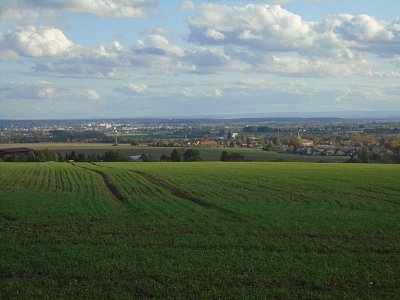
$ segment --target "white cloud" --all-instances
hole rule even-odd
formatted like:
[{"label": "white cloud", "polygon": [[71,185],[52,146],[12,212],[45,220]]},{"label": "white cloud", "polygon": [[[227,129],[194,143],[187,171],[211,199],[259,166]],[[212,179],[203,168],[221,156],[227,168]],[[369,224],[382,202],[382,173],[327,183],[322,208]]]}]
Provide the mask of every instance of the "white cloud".
[{"label": "white cloud", "polygon": [[222,97],[224,94],[222,90],[220,89],[216,89],[214,92],[215,96],[220,97]]},{"label": "white cloud", "polygon": [[245,86],[260,87],[265,87],[267,84],[266,80],[261,78],[248,78],[241,80],[237,82],[236,83],[236,84]]},{"label": "white cloud", "polygon": [[129,96],[137,94],[142,94],[148,91],[148,86],[145,84],[136,84],[130,83],[132,84],[125,84],[121,86],[116,88],[115,91],[116,91]]},{"label": "white cloud", "polygon": [[288,56],[277,56],[273,55],[271,56],[266,56],[262,64],[259,66],[261,70],[267,71],[269,73],[273,73],[288,76],[316,77],[331,76],[348,76],[356,74],[358,75],[369,76],[373,66],[372,64],[365,60],[342,61],[336,60]]},{"label": "white cloud", "polygon": [[59,90],[56,86],[46,81],[39,81],[32,83],[18,82],[14,82],[0,86],[0,98],[5,99],[13,99],[20,100],[29,99],[33,100],[46,99],[50,99],[58,97]]},{"label": "white cloud", "polygon": [[17,2],[14,3],[15,7],[13,6],[9,6],[9,8],[5,7],[5,4],[0,4],[0,19],[5,19],[5,20],[14,22],[18,24],[24,24],[28,25],[33,23],[36,22],[39,17],[39,12],[32,8],[25,8],[16,6]]},{"label": "white cloud", "polygon": [[195,5],[193,1],[183,1],[181,4],[181,10],[186,11],[190,10],[194,10],[195,9]]},{"label": "white cloud", "polygon": [[290,51],[300,48],[310,47],[312,43],[312,30],[310,24],[303,21],[301,17],[286,10],[278,6],[270,6],[251,4],[241,7],[232,7],[224,5],[207,3],[199,6],[195,13],[189,20],[189,26],[191,31],[189,39],[201,44],[222,45],[234,45],[257,50],[266,51]]},{"label": "white cloud", "polygon": [[39,72],[49,72],[63,74],[74,77],[79,76],[86,76],[100,78],[124,78],[132,68],[156,68],[157,72],[164,71],[182,72],[190,67],[185,65],[185,50],[178,46],[171,43],[163,30],[159,29],[152,33],[143,41],[133,46],[124,48],[118,41],[108,45],[96,47],[85,47],[77,45],[70,49],[67,55],[50,59],[46,59],[36,60],[34,69]]},{"label": "white cloud", "polygon": [[145,7],[152,7],[156,5],[156,0],[50,0],[17,0],[13,1],[6,1],[0,4],[0,8],[4,11],[10,9],[23,9],[30,8],[34,9],[41,8],[79,13],[91,14],[104,17],[125,18],[144,17],[146,14],[144,10]]},{"label": "white cloud", "polygon": [[182,89],[181,92],[183,96],[188,97],[194,97],[195,95],[195,94],[191,88],[186,87]]},{"label": "white cloud", "polygon": [[[165,28],[154,28],[147,37],[133,45],[124,47],[120,42],[116,41],[108,45],[92,46],[79,46],[68,39],[60,29],[48,27],[37,27],[31,26],[21,27],[7,33],[1,45],[2,59],[14,60],[21,56],[34,58],[34,70],[41,73],[55,73],[72,77],[116,78],[126,78],[138,69],[145,69],[154,74],[168,73],[172,74],[191,73],[204,74],[228,72],[251,72],[295,76],[317,77],[326,76],[345,76],[356,75],[393,78],[398,77],[398,59],[393,58],[394,63],[385,67],[380,66],[384,58],[375,58],[373,64],[369,53],[366,61],[364,52],[379,53],[391,56],[399,51],[400,18],[392,23],[378,21],[371,17],[363,15],[359,16],[342,15],[330,16],[317,23],[306,22],[301,17],[278,6],[270,6],[251,4],[240,7],[209,3],[194,5],[194,15],[189,19],[190,40],[200,45],[186,47],[171,42]],[[36,0],[34,5],[45,5],[42,1]],[[60,1],[56,1],[54,5],[62,6]]]},{"label": "white cloud", "polygon": [[189,20],[190,35],[189,40],[202,45],[214,45],[236,47],[256,52],[293,52],[307,56],[335,57],[352,59],[359,53],[369,52],[377,54],[394,55],[400,53],[400,18],[393,22],[379,21],[368,15],[353,16],[344,14],[329,16],[319,22],[306,22],[302,17],[287,10],[278,5],[249,4],[242,7],[230,6],[212,3],[208,3],[196,6],[196,10]]},{"label": "white cloud", "polygon": [[87,98],[89,100],[100,100],[101,98],[101,96],[96,90],[92,89],[87,89],[84,93],[85,98]]},{"label": "white cloud", "polygon": [[74,44],[64,35],[62,31],[56,28],[42,27],[36,28],[33,26],[24,27],[18,28],[14,31],[7,33],[1,47],[7,51],[12,51],[26,57],[52,57],[65,55],[73,48]]},{"label": "white cloud", "polygon": [[114,44],[107,46],[101,46],[96,48],[90,47],[75,46],[68,56],[57,57],[55,58],[37,61],[34,69],[38,72],[44,72],[64,74],[74,77],[83,77],[81,76],[100,78],[121,78],[126,76],[123,70],[123,66],[129,67],[129,63],[124,56],[127,52],[123,52],[123,47],[118,42],[114,42]]},{"label": "white cloud", "polygon": [[214,29],[207,29],[206,34],[207,37],[214,40],[223,40],[225,39],[225,35],[222,33]]},{"label": "white cloud", "polygon": [[164,56],[167,55],[171,55],[179,57],[184,55],[184,50],[179,46],[170,43],[166,33],[159,29],[157,31],[147,36],[146,41],[140,41],[135,49],[136,53],[145,54]]}]

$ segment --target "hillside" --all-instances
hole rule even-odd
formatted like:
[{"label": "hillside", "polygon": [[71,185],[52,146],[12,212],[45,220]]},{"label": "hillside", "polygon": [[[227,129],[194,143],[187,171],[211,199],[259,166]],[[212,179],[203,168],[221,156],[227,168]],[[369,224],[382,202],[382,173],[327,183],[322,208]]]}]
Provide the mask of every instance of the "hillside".
[{"label": "hillside", "polygon": [[0,298],[116,298],[120,299],[145,298],[373,298],[398,298],[400,277],[400,165],[311,164],[305,163],[237,163],[203,162],[199,163],[151,163],[143,164],[121,163],[76,164],[58,163],[0,163]]}]

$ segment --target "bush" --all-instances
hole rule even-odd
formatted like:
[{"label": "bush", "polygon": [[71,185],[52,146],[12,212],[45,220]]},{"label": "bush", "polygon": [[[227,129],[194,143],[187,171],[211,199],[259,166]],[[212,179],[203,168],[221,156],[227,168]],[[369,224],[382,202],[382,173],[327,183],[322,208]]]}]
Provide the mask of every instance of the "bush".
[{"label": "bush", "polygon": [[185,162],[191,162],[198,161],[202,161],[202,159],[200,153],[197,149],[189,149],[184,153],[183,157]]},{"label": "bush", "polygon": [[171,161],[174,162],[180,162],[181,160],[181,156],[178,150],[176,149],[174,149],[171,154]]},{"label": "bush", "polygon": [[362,162],[359,158],[353,157],[351,157],[351,158],[345,161],[345,163],[362,163]]},{"label": "bush", "polygon": [[171,161],[171,158],[165,154],[162,154],[160,158],[160,161],[163,162],[167,162]]},{"label": "bush", "polygon": [[113,151],[107,151],[102,158],[103,161],[108,162],[119,162],[128,161],[128,159],[120,154],[119,152]]},{"label": "bush", "polygon": [[220,160],[223,161],[229,161],[233,162],[242,161],[246,161],[246,157],[238,153],[230,153],[230,155],[227,151],[223,151],[221,154]]}]

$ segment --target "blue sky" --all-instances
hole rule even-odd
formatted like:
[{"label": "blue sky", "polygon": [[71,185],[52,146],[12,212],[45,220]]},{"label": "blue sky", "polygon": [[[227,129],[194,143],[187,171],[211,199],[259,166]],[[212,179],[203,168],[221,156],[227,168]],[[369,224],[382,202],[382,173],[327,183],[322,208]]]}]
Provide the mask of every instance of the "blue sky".
[{"label": "blue sky", "polygon": [[12,119],[166,117],[283,112],[302,112],[400,110],[400,2],[394,0],[382,1],[307,0],[235,1],[122,0],[71,1],[65,0],[17,0],[0,2],[0,119]]}]

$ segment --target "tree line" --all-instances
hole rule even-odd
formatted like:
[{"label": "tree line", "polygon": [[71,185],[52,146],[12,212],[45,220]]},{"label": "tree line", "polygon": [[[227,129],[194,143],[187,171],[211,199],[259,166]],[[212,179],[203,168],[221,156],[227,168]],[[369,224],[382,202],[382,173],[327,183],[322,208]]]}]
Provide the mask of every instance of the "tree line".
[{"label": "tree line", "polygon": [[[62,155],[62,154],[47,149],[43,150],[38,150],[22,153],[8,154],[4,156],[3,161],[8,162],[45,162],[49,161],[60,162],[66,161],[85,162],[125,162],[129,161],[129,157],[125,156],[119,152],[115,151],[108,151],[102,154],[79,152],[73,150]],[[180,148],[174,148],[170,155],[162,154],[159,161],[164,162],[190,162],[203,161],[199,150],[195,149],[189,149],[185,150]],[[245,157],[238,153],[228,153],[227,151],[223,151],[220,157],[220,161],[250,161]],[[157,160],[147,153],[143,153],[140,157],[143,162],[155,162]]]},{"label": "tree line", "polygon": [[40,150],[30,151],[26,153],[21,153],[7,154],[3,157],[3,161],[6,162],[35,162],[56,161],[54,162],[62,161],[62,157],[59,153],[53,152],[47,149],[43,150]]}]

